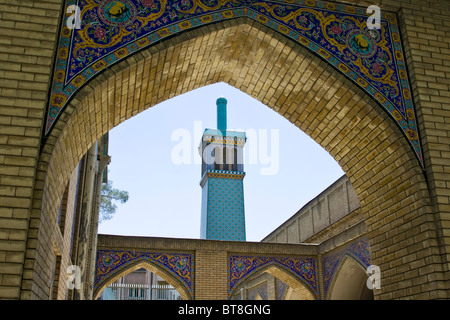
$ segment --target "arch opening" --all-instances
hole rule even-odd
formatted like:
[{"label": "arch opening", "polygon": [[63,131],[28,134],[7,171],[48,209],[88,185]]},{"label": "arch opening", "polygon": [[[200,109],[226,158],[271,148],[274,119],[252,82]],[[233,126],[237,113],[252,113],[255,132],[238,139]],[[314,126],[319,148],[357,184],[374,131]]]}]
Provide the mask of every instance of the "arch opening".
[{"label": "arch opening", "polygon": [[[111,129],[127,119],[164,100],[207,84],[223,81],[246,93],[265,104],[283,116],[311,137],[333,156],[354,183],[353,174],[359,169],[354,165],[355,161],[347,163],[357,155],[349,152],[360,152],[362,157],[370,155],[363,163],[367,164],[380,153],[379,158],[402,146],[396,146],[401,142],[397,134],[393,134],[394,139],[390,141],[386,129],[391,126],[389,120],[375,103],[357,88],[319,59],[270,30],[241,21],[232,27],[211,31],[204,41],[220,35],[218,44],[228,41],[233,43],[231,34],[237,33],[238,37],[248,36],[254,41],[247,41],[241,50],[245,53],[236,58],[237,52],[233,51],[222,57],[226,60],[218,65],[224,69],[213,71],[209,68],[204,71],[202,84],[186,79],[188,71],[161,78],[162,84],[169,86],[170,81],[183,79],[182,85],[178,80],[178,85],[153,95],[151,88],[137,87],[134,91],[122,86],[129,83],[119,80],[131,72],[135,73],[132,81],[136,81],[136,71],[140,69],[140,77],[151,70],[143,70],[145,65],[159,68],[159,72],[171,69],[170,64],[164,67],[159,55],[170,54],[189,45],[183,42],[174,45],[165,50],[161,48],[152,50],[161,53],[146,59],[141,55],[133,56],[133,67],[129,67],[124,63],[101,75],[78,94],[77,98],[63,114],[55,131],[45,145],[42,160],[48,168],[49,175],[46,180],[47,186],[53,182],[60,188],[53,169],[58,166],[64,181],[92,143]],[[250,67],[245,65],[250,54],[251,48],[258,44],[270,46],[269,54],[264,54],[263,50],[255,50],[260,61],[254,59],[251,67],[256,71],[268,72],[268,67],[281,65],[274,70],[286,76],[275,75],[265,81],[264,77],[257,78],[254,74],[248,74]],[[356,141],[347,141],[359,133],[357,129],[366,128],[361,138],[361,150],[352,150]],[[232,69],[247,71],[246,77],[257,83],[243,83],[242,75],[230,73]],[[287,88],[274,95],[274,85],[286,84]],[[371,147],[381,142],[385,148],[375,149],[363,148],[371,142]],[[362,182],[358,182],[355,188],[361,201],[365,198],[359,188]],[[61,156],[67,150],[71,156],[62,161]],[[201,40],[195,38],[189,43],[193,45]],[[280,59],[269,59],[274,52]],[[83,120],[91,121],[93,126],[88,126]],[[292,67],[301,67],[294,72]],[[90,119],[81,119],[88,114]],[[375,130],[368,135],[370,130],[367,126]],[[346,137],[346,143],[339,142]],[[125,95],[120,99],[122,90]],[[138,81],[142,86],[142,78]],[[44,201],[43,208],[48,204]],[[313,70],[316,75],[312,77]]]},{"label": "arch opening", "polygon": [[[134,263],[133,263],[128,266],[117,271],[111,273],[107,279],[105,280],[94,289],[94,300],[98,299],[104,291],[107,288],[114,283],[126,276],[138,270],[143,269],[147,270],[151,273],[158,276],[164,280],[177,291],[180,296],[182,300],[189,300],[193,299],[189,292],[186,288],[182,283],[167,272],[156,265],[148,261],[139,261]],[[155,294],[149,293],[151,294],[150,298],[155,296]],[[127,286],[122,286],[127,289]],[[148,293],[146,296],[149,297]],[[152,283],[149,284],[152,286]],[[138,294],[142,294],[141,292]]]},{"label": "arch opening", "polygon": [[317,299],[309,287],[299,279],[276,264],[270,264],[253,274],[246,277],[242,281],[231,294],[231,299],[236,300],[315,300]]},{"label": "arch opening", "polygon": [[368,276],[363,267],[353,258],[346,254],[344,258],[341,262],[328,294],[330,300],[373,300],[374,298],[373,291],[367,287],[367,283]]},{"label": "arch opening", "polygon": [[[325,62],[290,40],[267,28],[245,19],[237,19],[229,22],[210,25],[185,33],[183,37],[176,37],[129,57],[110,68],[85,85],[66,108],[43,147],[39,168],[46,174],[41,176],[44,192],[35,194],[34,209],[42,211],[39,218],[42,226],[56,218],[58,198],[62,193],[71,173],[90,146],[104,134],[114,127],[157,103],[205,85],[222,81],[231,85],[248,94],[283,116],[322,146],[338,162],[349,178],[360,201],[371,241],[382,241],[375,238],[380,221],[385,219],[387,210],[396,220],[394,205],[403,198],[416,194],[414,203],[410,204],[411,210],[416,211],[426,202],[424,190],[426,185],[414,155],[399,129],[377,103],[360,89]],[[384,173],[389,173],[393,180],[384,179]],[[37,246],[47,246],[45,242]]]},{"label": "arch opening", "polygon": [[[108,177],[117,187],[130,192],[130,200],[119,208],[113,220],[101,222],[98,233],[105,234],[165,237],[199,238],[201,189],[200,182],[201,158],[198,152],[198,143],[204,130],[215,126],[215,101],[220,93],[228,98],[229,120],[231,126],[246,133],[247,139],[244,151],[245,191],[244,201],[245,205],[246,241],[259,241],[288,219],[303,205],[312,199],[342,176],[343,172],[335,160],[317,143],[285,119],[250,96],[224,83],[217,83],[194,90],[153,107],[120,124],[109,132],[109,154],[112,160],[108,167]],[[295,181],[309,181],[307,191]],[[177,118],[168,123],[163,121],[177,113]],[[169,222],[173,219],[180,222],[175,225]],[[275,210],[279,212],[275,218],[272,214]],[[258,117],[251,116],[259,111]],[[202,107],[195,101],[202,101]],[[308,153],[308,157],[303,157],[304,153]],[[262,225],[261,220],[268,221]]]}]

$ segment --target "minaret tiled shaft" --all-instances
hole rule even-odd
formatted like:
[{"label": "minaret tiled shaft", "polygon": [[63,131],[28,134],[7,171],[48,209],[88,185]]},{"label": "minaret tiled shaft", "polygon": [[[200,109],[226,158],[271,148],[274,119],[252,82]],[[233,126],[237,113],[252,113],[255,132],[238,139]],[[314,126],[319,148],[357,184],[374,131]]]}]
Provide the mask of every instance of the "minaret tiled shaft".
[{"label": "minaret tiled shaft", "polygon": [[201,181],[202,192],[201,239],[226,240],[245,241],[245,216],[244,203],[243,180],[245,176],[243,165],[243,150],[246,140],[245,132],[227,131],[227,99],[220,97],[217,101],[217,129],[205,129],[199,149],[202,158]]}]

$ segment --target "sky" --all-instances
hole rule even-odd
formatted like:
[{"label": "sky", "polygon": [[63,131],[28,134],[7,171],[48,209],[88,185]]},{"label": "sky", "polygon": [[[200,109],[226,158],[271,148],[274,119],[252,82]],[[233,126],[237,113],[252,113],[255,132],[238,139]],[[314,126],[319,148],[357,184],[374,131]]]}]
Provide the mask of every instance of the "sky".
[{"label": "sky", "polygon": [[216,101],[221,95],[227,99],[227,120],[228,130],[246,131],[247,141],[244,150],[244,198],[247,241],[260,241],[274,230],[344,174],[337,162],[324,149],[286,119],[260,102],[226,83],[218,83],[197,89],[170,99],[146,110],[112,129],[109,134],[109,154],[112,160],[108,167],[108,178],[116,189],[129,191],[129,200],[123,204],[118,203],[117,211],[111,220],[103,221],[99,226],[99,234],[199,239],[200,233],[201,189],[199,184],[201,176],[201,159],[197,149],[203,132],[206,128],[216,129]]}]

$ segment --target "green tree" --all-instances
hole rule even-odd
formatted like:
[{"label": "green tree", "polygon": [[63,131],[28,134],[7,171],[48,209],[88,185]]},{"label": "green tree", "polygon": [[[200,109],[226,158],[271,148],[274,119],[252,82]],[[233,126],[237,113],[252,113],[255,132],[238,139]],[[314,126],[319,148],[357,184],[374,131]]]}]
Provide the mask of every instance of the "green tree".
[{"label": "green tree", "polygon": [[127,191],[124,191],[113,188],[111,180],[106,183],[102,183],[101,196],[99,218],[99,224],[103,221],[111,219],[114,215],[117,209],[116,201],[120,201],[120,203],[124,203],[128,201],[129,195]]}]

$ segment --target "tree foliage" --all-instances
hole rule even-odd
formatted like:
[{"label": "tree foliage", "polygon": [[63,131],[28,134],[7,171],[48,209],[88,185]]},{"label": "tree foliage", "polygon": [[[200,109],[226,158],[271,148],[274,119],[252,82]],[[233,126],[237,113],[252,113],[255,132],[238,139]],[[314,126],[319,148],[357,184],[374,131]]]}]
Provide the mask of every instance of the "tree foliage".
[{"label": "tree foliage", "polygon": [[113,188],[111,180],[106,183],[102,183],[101,196],[100,206],[99,221],[100,224],[103,221],[108,220],[112,218],[116,212],[117,208],[116,202],[124,203],[128,201],[129,195],[127,191],[125,191]]}]

